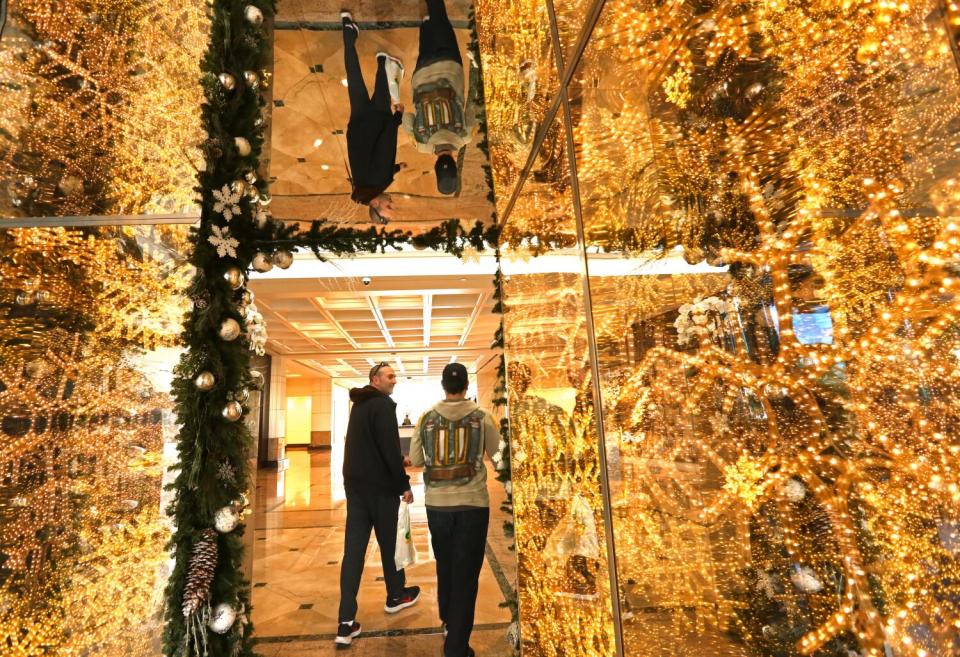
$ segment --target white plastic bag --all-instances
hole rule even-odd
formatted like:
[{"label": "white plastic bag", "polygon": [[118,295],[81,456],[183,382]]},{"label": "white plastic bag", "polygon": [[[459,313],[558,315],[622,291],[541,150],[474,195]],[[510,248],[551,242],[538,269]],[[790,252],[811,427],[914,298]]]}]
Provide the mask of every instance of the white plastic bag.
[{"label": "white plastic bag", "polygon": [[412,538],[409,505],[405,502],[401,502],[399,514],[395,552],[395,565],[398,570],[403,569],[416,563],[416,550]]}]

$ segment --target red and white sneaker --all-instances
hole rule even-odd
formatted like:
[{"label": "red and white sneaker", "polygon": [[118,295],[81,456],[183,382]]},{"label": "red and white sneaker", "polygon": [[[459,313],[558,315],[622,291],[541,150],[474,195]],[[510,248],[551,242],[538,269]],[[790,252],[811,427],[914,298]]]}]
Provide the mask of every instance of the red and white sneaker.
[{"label": "red and white sneaker", "polygon": [[384,609],[387,613],[396,613],[403,609],[407,608],[416,604],[420,596],[421,590],[419,586],[414,586],[405,588],[403,594],[399,597],[387,599]]},{"label": "red and white sneaker", "polygon": [[354,638],[360,635],[361,631],[361,626],[359,622],[354,621],[350,622],[343,622],[339,624],[335,643],[337,648],[345,648],[350,646]]}]

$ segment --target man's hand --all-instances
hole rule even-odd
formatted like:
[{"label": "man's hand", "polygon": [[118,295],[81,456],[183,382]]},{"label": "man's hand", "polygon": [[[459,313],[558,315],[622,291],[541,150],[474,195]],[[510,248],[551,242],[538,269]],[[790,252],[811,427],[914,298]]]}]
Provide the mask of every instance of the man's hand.
[{"label": "man's hand", "polygon": [[403,456],[403,463],[404,467],[411,467],[412,463],[409,457],[405,456],[404,458]]},{"label": "man's hand", "polygon": [[414,498],[411,489],[402,494],[402,501],[408,504],[412,504],[414,502]]},{"label": "man's hand", "polygon": [[395,114],[396,112],[403,113],[404,111],[404,105],[401,103],[396,103],[392,105],[392,110]]},{"label": "man's hand", "polygon": [[407,166],[408,166],[406,162],[399,162],[398,164],[397,162],[397,167],[401,170],[407,168]]}]

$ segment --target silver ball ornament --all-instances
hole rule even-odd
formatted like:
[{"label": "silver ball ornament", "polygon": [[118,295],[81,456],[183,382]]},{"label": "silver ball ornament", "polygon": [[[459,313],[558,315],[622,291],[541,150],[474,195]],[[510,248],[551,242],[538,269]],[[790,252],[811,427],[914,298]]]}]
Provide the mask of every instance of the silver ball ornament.
[{"label": "silver ball ornament", "polygon": [[257,182],[257,176],[255,172],[251,170],[244,174],[244,178],[248,184],[253,185]]},{"label": "silver ball ornament", "polygon": [[229,401],[224,407],[222,411],[222,415],[224,419],[230,422],[236,422],[242,417],[243,413],[242,405],[236,401]]},{"label": "silver ball ornament", "polygon": [[233,290],[237,290],[241,288],[245,281],[243,273],[238,267],[229,267],[224,271],[223,276]]},{"label": "silver ball ornament", "polygon": [[240,324],[234,318],[226,318],[221,323],[219,333],[220,338],[226,341],[232,341],[238,338],[241,332]]},{"label": "silver ball ornament", "polygon": [[262,11],[254,5],[247,5],[244,10],[244,17],[246,21],[255,26],[259,26],[263,23],[264,17]]},{"label": "silver ball ornament", "polygon": [[203,371],[198,374],[194,380],[194,384],[197,389],[204,392],[213,389],[216,383],[216,379],[212,373],[208,371]]},{"label": "silver ball ornament", "polygon": [[26,363],[24,368],[27,376],[31,378],[42,378],[47,371],[47,362],[42,359],[38,358]]},{"label": "silver ball ornament", "polygon": [[252,259],[252,265],[255,270],[259,272],[268,272],[274,267],[269,256],[262,252],[257,252]]},{"label": "silver ball ornament", "polygon": [[279,251],[273,254],[272,260],[275,265],[281,269],[287,270],[291,265],[294,259],[292,254],[288,251]]},{"label": "silver ball ornament", "polygon": [[245,157],[251,155],[252,149],[250,142],[246,138],[242,137],[234,137],[234,143],[236,148],[238,152],[241,157]]},{"label": "silver ball ornament", "polygon": [[227,91],[231,91],[235,89],[236,85],[236,80],[234,76],[229,73],[224,72],[218,75],[218,78],[221,84]]},{"label": "silver ball ornament", "polygon": [[241,303],[245,305],[253,304],[255,299],[255,295],[252,291],[248,289],[244,289],[241,295]]},{"label": "silver ball ornament", "polygon": [[233,398],[242,404],[249,400],[249,391],[245,388],[241,388],[234,393]]},{"label": "silver ball ornament", "polygon": [[60,191],[67,196],[71,196],[83,192],[83,181],[78,177],[69,173],[61,179],[57,186]]},{"label": "silver ball ornament", "polygon": [[31,292],[21,292],[16,295],[15,301],[17,305],[25,306],[35,303],[36,299],[35,295]]},{"label": "silver ball ornament", "polygon": [[235,609],[232,605],[225,603],[221,603],[214,608],[208,622],[208,627],[214,632],[218,634],[225,634],[231,630],[237,618],[237,613]]},{"label": "silver ball ornament", "polygon": [[234,530],[239,523],[241,517],[233,505],[220,508],[215,512],[214,519],[214,526],[217,531],[221,533],[228,533]]},{"label": "silver ball ornament", "polygon": [[248,87],[255,89],[259,87],[260,82],[260,78],[258,74],[254,71],[248,70],[243,72],[244,79]]},{"label": "silver ball ornament", "polygon": [[258,370],[252,370],[250,373],[250,377],[252,385],[258,389],[262,389],[265,382],[265,378],[262,372]]}]

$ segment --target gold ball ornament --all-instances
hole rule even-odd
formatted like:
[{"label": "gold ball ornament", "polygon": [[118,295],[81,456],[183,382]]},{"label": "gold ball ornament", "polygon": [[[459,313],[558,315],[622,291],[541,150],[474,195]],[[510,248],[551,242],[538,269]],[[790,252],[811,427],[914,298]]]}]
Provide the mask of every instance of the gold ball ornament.
[{"label": "gold ball ornament", "polygon": [[234,399],[240,402],[241,404],[247,402],[249,399],[249,390],[245,388],[241,388],[234,393]]},{"label": "gold ball ornament", "polygon": [[248,87],[252,89],[258,89],[260,82],[260,78],[258,74],[254,71],[247,70],[243,72],[244,79]]},{"label": "gold ball ornament", "polygon": [[273,255],[272,260],[275,265],[281,269],[287,270],[291,265],[294,259],[292,254],[288,251],[278,251]]},{"label": "gold ball ornament", "polygon": [[705,255],[703,250],[697,247],[692,247],[684,246],[682,255],[685,262],[691,265],[695,265],[698,264],[704,260]]},{"label": "gold ball ornament", "polygon": [[241,302],[245,305],[249,305],[253,303],[255,299],[255,295],[250,289],[245,289],[241,294]]},{"label": "gold ball ornament", "polygon": [[262,252],[257,252],[252,259],[252,266],[256,271],[264,273],[269,271],[274,267],[269,256]]},{"label": "gold ball ornament", "polygon": [[197,389],[204,392],[213,389],[216,383],[216,379],[212,373],[208,371],[201,371],[194,380],[194,384]]},{"label": "gold ball ornament", "polygon": [[247,171],[244,175],[244,179],[248,184],[253,185],[257,182],[257,176],[255,172],[251,170],[252,171]]},{"label": "gold ball ornament", "polygon": [[30,292],[21,292],[16,295],[15,301],[17,305],[25,306],[35,303],[36,299],[34,293]]},{"label": "gold ball ornament", "polygon": [[215,512],[214,519],[214,526],[217,531],[221,533],[228,533],[234,530],[238,525],[241,517],[233,505],[220,508]]},{"label": "gold ball ornament", "polygon": [[208,622],[208,627],[214,632],[218,634],[225,634],[229,632],[235,623],[238,614],[232,605],[225,603],[221,603],[214,608]]},{"label": "gold ball ornament", "polygon": [[238,338],[241,332],[240,324],[234,318],[226,318],[221,323],[219,333],[220,338],[226,341],[232,341]]},{"label": "gold ball ornament", "polygon": [[242,271],[236,267],[229,267],[224,271],[223,276],[233,290],[238,290],[243,286],[245,279]]},{"label": "gold ball ornament", "polygon": [[222,411],[222,417],[229,422],[235,422],[242,418],[243,412],[242,405],[236,401],[229,401],[224,407]]},{"label": "gold ball ornament", "polygon": [[235,89],[236,85],[236,80],[234,76],[229,73],[224,72],[218,75],[218,78],[221,84],[227,91],[231,91]]},{"label": "gold ball ornament", "polygon": [[263,23],[264,17],[262,12],[258,7],[251,5],[247,5],[244,10],[244,17],[246,21],[255,26],[259,26]]},{"label": "gold ball ornament", "polygon": [[239,155],[242,157],[246,157],[250,155],[252,151],[252,148],[250,143],[246,138],[242,137],[234,137],[234,143]]}]

